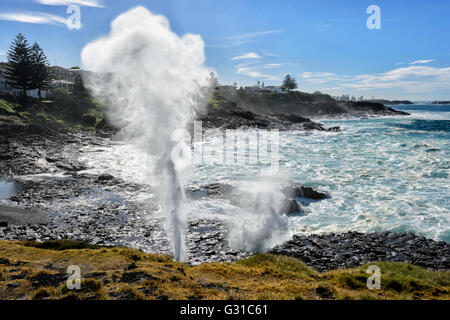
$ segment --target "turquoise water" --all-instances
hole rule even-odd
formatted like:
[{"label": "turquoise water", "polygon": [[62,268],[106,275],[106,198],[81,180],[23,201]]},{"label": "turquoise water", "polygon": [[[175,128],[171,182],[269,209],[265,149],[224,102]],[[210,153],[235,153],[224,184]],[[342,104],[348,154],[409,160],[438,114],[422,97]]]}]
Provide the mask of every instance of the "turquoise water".
[{"label": "turquoise water", "polygon": [[335,134],[315,134],[307,136],[298,136],[286,135],[286,141],[293,141],[289,147],[283,148],[284,159],[293,170],[297,181],[329,191],[333,199],[310,206],[311,211],[309,215],[297,218],[293,225],[303,232],[342,231],[346,230],[373,231],[387,230],[396,231],[409,231],[449,242],[450,238],[450,195],[449,190],[450,158],[450,106],[400,106],[396,108],[412,114],[408,117],[322,121],[328,126],[342,126],[343,132]]},{"label": "turquoise water", "polygon": [[[450,163],[450,106],[415,106],[399,106],[395,108],[407,111],[412,116],[361,119],[317,120],[329,127],[338,126],[342,127],[342,132],[284,132],[280,133],[280,179],[293,180],[301,184],[329,192],[332,198],[329,200],[313,203],[303,208],[306,214],[287,218],[293,234],[301,234],[354,231],[367,232],[387,230],[398,232],[409,231],[432,238],[450,242],[450,208],[449,185]],[[197,168],[193,179],[195,183],[205,183],[217,181],[240,185],[242,180],[255,179],[259,174],[259,166],[251,165],[229,167],[221,165],[205,165]],[[215,145],[216,140],[212,139],[205,144]],[[231,209],[214,208],[219,211]]]}]

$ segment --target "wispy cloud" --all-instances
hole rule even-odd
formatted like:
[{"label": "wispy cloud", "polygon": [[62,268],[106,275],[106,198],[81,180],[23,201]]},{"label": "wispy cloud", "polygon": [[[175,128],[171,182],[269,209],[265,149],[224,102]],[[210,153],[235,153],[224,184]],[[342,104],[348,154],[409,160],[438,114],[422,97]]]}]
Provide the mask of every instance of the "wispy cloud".
[{"label": "wispy cloud", "polygon": [[35,2],[46,5],[58,5],[67,6],[73,4],[82,6],[93,7],[102,8],[104,7],[99,1],[95,0],[35,0]]},{"label": "wispy cloud", "polygon": [[257,59],[261,58],[261,56],[254,52],[252,52],[239,56],[234,57],[230,60],[234,61],[248,59]]},{"label": "wispy cloud", "polygon": [[50,14],[37,12],[35,13],[22,13],[19,12],[15,13],[0,13],[0,20],[14,21],[26,23],[39,24],[66,24],[66,18]]},{"label": "wispy cloud", "polygon": [[258,50],[262,52],[262,54],[264,54],[265,56],[272,57],[277,57],[278,55],[267,51],[263,49]]},{"label": "wispy cloud", "polygon": [[281,67],[285,64],[277,64],[273,63],[275,64],[267,64],[263,66],[263,68],[268,69],[272,69]]},{"label": "wispy cloud", "polygon": [[425,64],[435,61],[435,59],[430,59],[428,60],[418,60],[411,63],[409,64],[412,65],[421,64]]},{"label": "wispy cloud", "polygon": [[305,72],[301,75],[305,80],[306,81],[312,83],[323,83],[328,82],[333,80],[337,80],[336,74],[335,73],[325,72],[316,72],[318,73],[310,72]]},{"label": "wispy cloud", "polygon": [[7,53],[8,52],[2,51],[0,49],[0,56],[6,55]]},{"label": "wispy cloud", "polygon": [[283,29],[275,29],[277,30],[273,30],[258,32],[248,33],[237,35],[227,37],[230,39],[251,39],[257,37],[263,36],[265,35],[276,34],[281,33],[286,31]]},{"label": "wispy cloud", "polygon": [[237,68],[237,73],[239,74],[248,76],[252,78],[256,78],[275,81],[276,80],[280,80],[280,77],[272,75],[262,73],[254,68],[244,67],[240,67],[242,68]]},{"label": "wispy cloud", "polygon": [[398,89],[410,92],[417,93],[430,92],[428,91],[447,89],[450,85],[450,67],[446,68],[437,68],[425,66],[409,66],[407,67],[401,67],[384,73],[372,74],[347,75],[339,76],[328,73],[317,73],[307,72],[303,74],[304,81],[318,84],[329,83],[334,85],[333,90],[337,90],[339,88],[343,90],[353,89],[359,91],[364,91],[380,89]]},{"label": "wispy cloud", "polygon": [[347,83],[340,85],[346,87],[353,88],[357,90],[365,90],[381,88],[402,88],[407,91],[415,91],[420,90],[424,91],[431,90],[448,88],[450,85],[450,68],[438,68],[423,66],[410,66],[408,67],[398,68],[385,73],[370,75],[358,75],[348,79],[351,83]]},{"label": "wispy cloud", "polygon": [[285,31],[284,29],[277,29],[275,30],[271,30],[256,32],[239,34],[230,36],[218,37],[214,37],[210,38],[206,37],[206,44],[208,47],[225,48],[235,47],[250,43],[256,42],[265,36],[277,34],[281,33]]}]

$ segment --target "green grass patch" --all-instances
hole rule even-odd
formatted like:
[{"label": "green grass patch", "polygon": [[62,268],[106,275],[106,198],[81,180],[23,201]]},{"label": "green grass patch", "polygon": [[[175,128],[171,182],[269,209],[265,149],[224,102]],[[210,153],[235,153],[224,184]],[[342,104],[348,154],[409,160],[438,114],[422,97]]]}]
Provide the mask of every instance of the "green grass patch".
[{"label": "green grass patch", "polygon": [[16,113],[16,112],[14,104],[8,102],[4,100],[0,99],[0,114],[4,114],[11,115]]}]

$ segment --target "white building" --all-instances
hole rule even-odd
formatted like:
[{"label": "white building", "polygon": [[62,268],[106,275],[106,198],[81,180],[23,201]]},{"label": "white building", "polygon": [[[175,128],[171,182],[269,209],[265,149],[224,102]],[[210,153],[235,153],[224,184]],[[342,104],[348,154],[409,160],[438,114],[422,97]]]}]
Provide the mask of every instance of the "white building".
[{"label": "white building", "polygon": [[[83,75],[84,71],[80,69],[68,69],[56,66],[50,68],[52,79],[49,90],[42,90],[41,94],[43,98],[46,98],[48,94],[50,94],[53,89],[65,89],[70,92],[73,90],[76,78],[79,76]],[[15,88],[7,84],[6,78],[2,75],[6,70],[6,63],[0,63],[0,93],[9,94],[16,96],[21,96],[23,91],[20,89]],[[26,94],[30,97],[38,98],[38,90],[28,90]]]},{"label": "white building", "polygon": [[50,91],[54,89],[65,89],[69,91],[70,93],[73,90],[75,83],[70,81],[64,80],[53,80],[50,85],[51,88]]},{"label": "white building", "polygon": [[265,92],[270,92],[281,93],[285,93],[285,92],[282,88],[281,86],[264,86],[261,90]]},{"label": "white building", "polygon": [[76,68],[69,69],[57,66],[51,66],[50,69],[52,79],[57,80],[63,80],[71,82],[75,82],[75,81],[78,76],[82,76],[84,71],[80,69]]},{"label": "white building", "polygon": [[237,90],[235,85],[220,85],[222,86],[218,86],[219,91],[227,93],[233,93],[237,91],[235,90]]},{"label": "white building", "polygon": [[243,88],[245,89],[244,90],[248,92],[260,92],[262,89],[258,86],[247,86]]},{"label": "white building", "polygon": [[[21,96],[23,92],[23,90],[21,89],[15,88],[9,85],[6,80],[3,74],[6,70],[6,64],[4,63],[0,63],[0,93],[7,94],[15,96]],[[38,90],[28,90],[27,92],[27,96],[31,97],[38,98]],[[42,98],[46,98],[47,96],[47,90],[42,90],[41,93]]]}]

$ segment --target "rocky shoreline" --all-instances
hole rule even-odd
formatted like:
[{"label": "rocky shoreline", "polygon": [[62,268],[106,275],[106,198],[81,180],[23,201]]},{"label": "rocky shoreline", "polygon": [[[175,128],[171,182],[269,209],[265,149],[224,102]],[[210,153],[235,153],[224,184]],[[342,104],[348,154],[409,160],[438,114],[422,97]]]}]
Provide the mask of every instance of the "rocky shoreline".
[{"label": "rocky shoreline", "polygon": [[[90,145],[109,146],[110,136],[109,132],[84,133],[66,129],[62,130],[46,129],[38,126],[14,123],[0,126],[0,153],[2,157],[0,167],[0,176],[9,179],[17,184],[17,193],[1,201],[0,212],[0,239],[11,240],[29,240],[42,241],[64,239],[79,240],[98,245],[130,247],[153,253],[170,254],[169,243],[162,226],[162,217],[158,215],[158,204],[151,197],[151,186],[126,182],[110,175],[94,175],[79,172],[87,167],[79,160],[80,148]],[[292,256],[319,271],[358,266],[371,261],[387,261],[406,262],[435,269],[450,270],[450,243],[432,241],[416,235],[383,232],[367,234],[353,233],[301,236],[296,236],[290,241],[272,249],[271,253]],[[190,220],[187,235],[189,263],[236,261],[253,254],[248,252],[238,252],[231,249],[227,242],[228,228],[222,222],[204,219]],[[316,201],[325,199],[330,196],[303,186],[295,186],[285,190],[286,206],[283,213],[300,213],[301,206],[295,198],[301,197]],[[205,186],[193,186],[185,192],[194,196],[200,194],[205,198],[226,197],[231,188],[225,185],[213,184]],[[27,215],[39,215],[39,219],[32,221],[18,218]],[[15,220],[10,218],[17,212]]]},{"label": "rocky shoreline", "polygon": [[364,234],[355,232],[347,232],[349,233],[302,236],[294,236],[292,240],[271,250],[270,253],[286,255],[297,258],[319,271],[327,271],[336,269],[357,267],[370,262],[386,261],[397,262],[405,262],[427,268],[450,270],[450,244],[442,241],[437,242],[411,233],[402,233],[380,232]]}]

